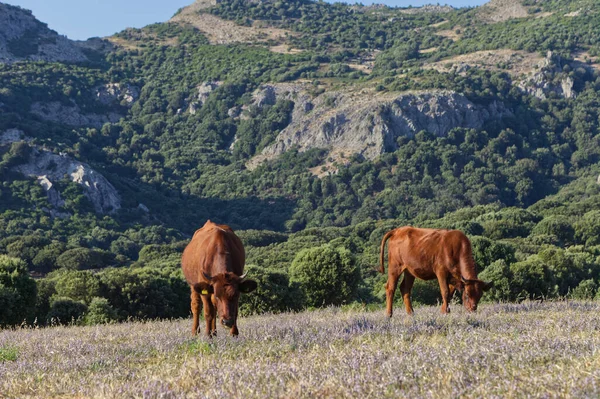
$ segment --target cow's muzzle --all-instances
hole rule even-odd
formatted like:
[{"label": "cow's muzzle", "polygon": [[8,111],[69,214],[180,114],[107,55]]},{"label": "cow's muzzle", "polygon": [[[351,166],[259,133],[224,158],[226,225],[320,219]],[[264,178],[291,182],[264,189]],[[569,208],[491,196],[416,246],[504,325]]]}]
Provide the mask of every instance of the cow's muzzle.
[{"label": "cow's muzzle", "polygon": [[230,328],[233,327],[234,323],[234,319],[227,319],[223,318],[222,320],[221,318],[221,324],[226,327]]}]

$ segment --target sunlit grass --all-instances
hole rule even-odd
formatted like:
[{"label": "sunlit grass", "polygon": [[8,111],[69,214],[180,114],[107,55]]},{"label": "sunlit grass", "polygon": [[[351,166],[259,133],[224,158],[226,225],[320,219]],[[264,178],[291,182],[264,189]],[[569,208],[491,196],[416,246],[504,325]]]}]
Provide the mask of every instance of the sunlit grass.
[{"label": "sunlit grass", "polygon": [[240,320],[240,337],[231,339],[223,328],[216,339],[192,338],[189,334],[190,320],[130,323],[91,327],[60,327],[41,329],[0,331],[0,348],[13,348],[15,355],[8,361],[0,361],[0,392],[7,397],[173,397],[311,397],[360,397],[364,398],[397,397],[599,397],[600,390],[600,302],[557,302],[495,305],[482,306],[477,314],[471,315],[455,306],[449,316],[440,316],[438,307],[419,307],[412,318],[399,313],[389,321],[382,311],[341,310],[334,308],[304,313],[250,317]]}]

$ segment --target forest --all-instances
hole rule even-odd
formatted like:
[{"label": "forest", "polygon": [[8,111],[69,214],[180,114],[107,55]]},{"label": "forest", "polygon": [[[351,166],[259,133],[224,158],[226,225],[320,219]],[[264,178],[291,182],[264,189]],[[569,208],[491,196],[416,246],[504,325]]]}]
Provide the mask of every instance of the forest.
[{"label": "forest", "polygon": [[[504,302],[555,298],[600,299],[600,72],[596,64],[600,51],[600,16],[586,0],[522,2],[531,15],[489,24],[480,18],[481,7],[412,14],[401,8],[354,6],[310,0],[248,2],[228,0],[200,11],[249,28],[258,22],[290,32],[284,46],[299,51],[275,52],[270,38],[250,43],[216,44],[194,26],[167,22],[117,33],[114,48],[108,52],[88,51],[88,63],[26,61],[0,64],[0,133],[16,128],[30,139],[0,145],[0,325],[94,324],[125,320],[188,317],[190,291],[180,272],[180,255],[193,233],[208,219],[234,227],[246,247],[248,273],[260,283],[256,293],[242,297],[241,310],[244,315],[359,303],[375,306],[383,303],[385,277],[376,272],[380,240],[388,230],[405,225],[463,230],[471,240],[480,278],[496,283],[483,300]],[[480,128],[456,127],[442,136],[426,130],[395,138],[394,145],[372,160],[355,153],[334,158],[330,148],[293,149],[252,169],[247,162],[272,145],[296,113],[294,99],[284,98],[258,106],[255,93],[266,84],[303,84],[314,98],[328,92],[366,89],[373,93],[446,90],[461,93],[477,108],[501,103],[507,111],[501,118],[486,120]],[[121,208],[99,214],[82,186],[66,177],[54,183],[64,202],[57,208],[38,181],[17,170],[41,149],[85,163],[104,176],[121,196]],[[552,89],[541,96],[522,88],[513,63],[446,71],[428,67],[456,56],[501,49],[526,53],[547,61],[539,76],[551,88],[571,81],[574,96]],[[119,119],[98,124],[75,125],[31,112],[39,102],[76,109],[83,114],[117,114]],[[97,87],[112,84],[139,89],[135,101],[100,102]],[[419,304],[435,304],[439,300],[437,283],[417,281],[412,297]],[[373,67],[369,72],[352,66],[373,56]],[[200,99],[199,88],[212,82],[217,86]],[[439,33],[449,30],[461,37],[452,39]]]}]

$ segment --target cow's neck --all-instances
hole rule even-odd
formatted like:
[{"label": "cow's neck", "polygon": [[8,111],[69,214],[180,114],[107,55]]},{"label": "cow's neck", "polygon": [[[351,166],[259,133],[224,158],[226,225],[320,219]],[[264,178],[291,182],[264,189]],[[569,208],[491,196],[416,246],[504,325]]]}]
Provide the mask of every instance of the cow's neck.
[{"label": "cow's neck", "polygon": [[473,260],[471,260],[468,262],[461,263],[460,268],[461,277],[465,279],[470,280],[477,279],[477,274],[475,264]]}]

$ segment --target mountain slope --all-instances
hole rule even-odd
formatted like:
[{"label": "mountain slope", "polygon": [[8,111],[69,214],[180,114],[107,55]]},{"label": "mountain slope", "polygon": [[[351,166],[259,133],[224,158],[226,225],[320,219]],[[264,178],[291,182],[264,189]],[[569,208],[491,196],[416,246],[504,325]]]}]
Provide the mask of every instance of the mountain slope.
[{"label": "mountain slope", "polygon": [[[598,68],[600,14],[585,0],[510,3],[527,8],[527,15],[496,22],[480,18],[488,8],[454,9],[431,7],[421,10],[295,0],[286,2],[226,0],[215,3],[198,2],[175,15],[169,22],[128,30],[96,43],[104,47],[86,62],[15,61],[0,63],[0,252],[23,260],[29,270],[46,276],[36,312],[43,321],[58,298],[66,297],[90,307],[93,296],[105,296],[118,318],[186,315],[181,303],[190,296],[178,272],[178,256],[185,241],[207,218],[230,224],[243,236],[254,271],[278,293],[293,292],[287,271],[299,250],[328,244],[348,249],[363,272],[356,300],[378,301],[383,281],[372,270],[381,235],[402,223],[464,230],[473,238],[477,260],[490,279],[519,282],[494,291],[495,298],[503,300],[571,295],[594,296],[598,286],[598,217],[594,207],[600,188],[596,183],[600,159],[600,82]],[[38,33],[19,36],[19,51],[41,46]],[[146,289],[156,290],[157,304],[141,307],[138,295]],[[92,276],[82,297],[65,282]],[[45,26],[20,9],[5,8],[47,33]],[[99,179],[73,177],[72,165],[92,172]],[[129,287],[144,287],[124,295],[115,288],[126,280]],[[23,21],[3,31],[25,32]],[[98,184],[99,200],[88,189]],[[433,292],[426,283],[419,292]],[[103,270],[108,266],[134,266]]]},{"label": "mountain slope", "polygon": [[82,62],[88,60],[82,48],[72,41],[49,29],[46,24],[42,23],[35,18],[30,11],[18,7],[0,3],[0,63],[8,63],[25,60],[34,61],[61,62]]}]

